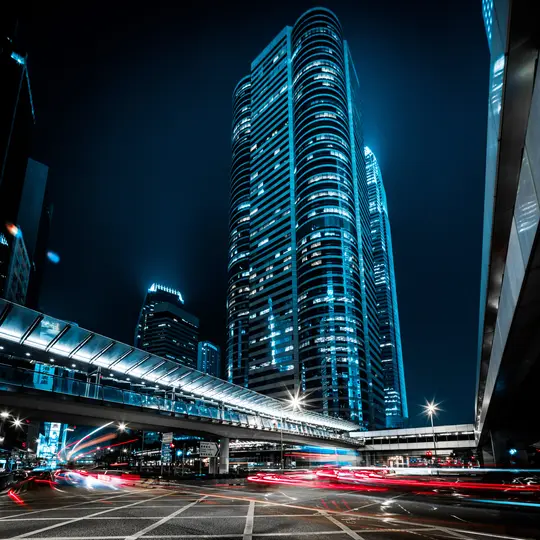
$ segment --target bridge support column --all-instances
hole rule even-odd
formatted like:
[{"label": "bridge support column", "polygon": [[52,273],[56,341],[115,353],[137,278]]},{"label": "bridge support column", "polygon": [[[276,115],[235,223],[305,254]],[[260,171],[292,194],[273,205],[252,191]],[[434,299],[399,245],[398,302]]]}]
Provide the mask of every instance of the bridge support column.
[{"label": "bridge support column", "polygon": [[220,449],[219,458],[219,474],[229,474],[229,438],[222,437],[220,440],[219,451]]}]

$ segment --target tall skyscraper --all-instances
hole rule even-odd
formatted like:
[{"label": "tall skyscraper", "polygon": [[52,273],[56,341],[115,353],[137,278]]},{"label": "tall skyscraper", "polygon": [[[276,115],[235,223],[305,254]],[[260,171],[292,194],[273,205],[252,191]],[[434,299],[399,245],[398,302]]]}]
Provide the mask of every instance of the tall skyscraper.
[{"label": "tall skyscraper", "polygon": [[[8,297],[16,301],[9,291],[13,291],[14,284],[18,287],[24,282],[28,285],[28,275],[25,279],[21,272],[24,267],[19,264],[25,257],[22,252],[26,250],[22,236],[12,233],[17,229],[12,227],[18,220],[34,120],[34,110],[26,54],[19,49],[14,37],[17,22],[7,14],[4,21],[4,7],[0,15],[0,79],[2,83],[2,96],[0,100],[0,296]],[[17,272],[17,276],[8,276],[10,269]],[[16,294],[19,301],[22,295]],[[18,260],[11,260],[14,256]],[[20,277],[24,278],[21,282]]]},{"label": "tall skyscraper", "polygon": [[380,346],[384,378],[385,407],[386,417],[386,427],[391,428],[405,427],[408,419],[408,412],[404,372],[395,278],[390,224],[385,190],[380,169],[376,157],[367,146],[365,152],[370,215],[371,219],[371,235],[374,263],[374,275],[376,288]]},{"label": "tall skyscraper", "polygon": [[233,93],[231,197],[229,255],[227,368],[229,380],[269,395],[285,398],[295,393],[305,396],[310,409],[350,419],[370,428],[385,426],[383,379],[380,351],[367,184],[358,79],[337,17],[328,9],[318,8],[305,12],[292,27],[285,27],[252,63],[250,73],[239,82]]},{"label": "tall skyscraper", "polygon": [[221,355],[220,348],[214,344],[208,341],[201,341],[198,345],[198,354],[197,369],[203,372],[216,377],[221,377]]},{"label": "tall skyscraper", "polygon": [[139,348],[149,352],[194,368],[197,366],[197,350],[199,326],[198,318],[187,312],[183,306],[184,302],[180,292],[159,284],[154,283],[148,290],[140,313],[136,332],[135,345]]}]

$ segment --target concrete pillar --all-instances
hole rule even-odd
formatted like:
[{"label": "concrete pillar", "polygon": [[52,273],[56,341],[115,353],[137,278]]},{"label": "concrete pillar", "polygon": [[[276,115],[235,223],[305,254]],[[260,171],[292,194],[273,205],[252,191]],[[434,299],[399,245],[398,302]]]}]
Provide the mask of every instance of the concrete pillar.
[{"label": "concrete pillar", "polygon": [[219,450],[220,448],[219,461],[219,474],[229,474],[229,438],[223,438],[223,436],[220,440]]}]

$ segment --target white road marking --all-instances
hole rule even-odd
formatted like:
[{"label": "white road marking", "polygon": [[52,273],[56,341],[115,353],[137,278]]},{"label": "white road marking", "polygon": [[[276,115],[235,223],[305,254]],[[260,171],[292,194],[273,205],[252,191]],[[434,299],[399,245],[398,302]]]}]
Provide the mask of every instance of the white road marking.
[{"label": "white road marking", "polygon": [[403,507],[401,504],[398,504],[399,507],[403,510],[410,515],[411,515],[411,512]]},{"label": "white road marking", "polygon": [[56,524],[36,530],[14,536],[9,540],[15,539],[24,538],[63,526],[78,522],[86,519],[117,510],[119,510],[138,505],[144,502],[161,498],[169,496],[169,493],[168,493],[148,499],[143,499],[140,501],[117,507],[115,507],[92,514],[86,516],[70,519],[61,523]]},{"label": "white road marking", "polygon": [[[28,515],[56,510],[67,509],[75,507],[82,505],[92,503],[86,499],[85,501],[68,505],[57,507],[49,508],[27,512],[23,515]],[[100,502],[106,500],[123,497],[129,494],[126,493],[125,492],[124,494],[116,495],[103,498],[95,498],[96,502]],[[14,517],[21,515],[20,511],[18,514],[13,514],[6,516],[0,517],[0,522],[9,518]]]},{"label": "white road marking", "polygon": [[470,523],[468,521],[461,518],[455,515],[451,514],[451,517],[453,517],[458,520],[466,523]]},{"label": "white road marking", "polygon": [[125,537],[128,540],[135,540],[139,538],[147,533],[164,524],[181,513],[194,506],[206,498],[208,498],[204,495],[203,497],[178,509],[178,510],[169,515],[161,519],[157,522],[143,529],[132,535]]},{"label": "white road marking", "polygon": [[340,528],[344,532],[352,538],[356,540],[364,540],[364,538],[341,522],[329,514],[323,511],[320,511],[320,514],[328,520]]},{"label": "white road marking", "polygon": [[246,521],[243,536],[243,540],[252,540],[253,535],[254,517],[255,501],[250,501],[248,512],[246,517]]},{"label": "white road marking", "polygon": [[[454,528],[429,525],[413,521],[402,521],[396,518],[392,518],[394,523],[400,524],[408,526],[417,527],[419,531],[424,530],[436,530],[450,534],[454,536],[461,536],[461,538],[466,540],[467,537],[462,536],[464,532],[467,534],[472,534],[499,540],[531,540],[526,538],[501,535],[490,533],[467,531]],[[267,501],[260,499],[256,499],[257,502],[266,506],[281,506],[287,508],[296,508],[306,510],[314,510],[314,508],[304,506]],[[378,504],[382,501],[390,501],[399,498],[405,494],[401,494],[388,499],[380,499],[374,503],[346,511],[340,511],[328,510],[328,514],[337,515],[351,515],[350,511]],[[211,497],[228,499],[232,499],[249,501],[254,499],[248,498],[248,494],[245,493],[241,496],[237,496],[233,497],[225,495],[211,495]],[[383,521],[389,516],[361,515],[363,519],[379,521]],[[214,491],[222,491],[215,488],[210,488],[205,485],[204,490],[211,489]],[[285,533],[272,533],[267,535],[270,536],[273,534],[277,536],[284,535]],[[258,533],[257,536],[266,536],[266,534]],[[196,487],[200,490],[201,486],[187,486],[190,487]],[[158,538],[167,538],[167,536],[159,536]],[[303,533],[297,532],[296,535],[302,535]],[[317,533],[304,533],[307,534],[319,534]],[[254,493],[249,495],[255,496]],[[47,540],[53,540],[48,538]],[[176,536],[170,537],[175,538]]]}]

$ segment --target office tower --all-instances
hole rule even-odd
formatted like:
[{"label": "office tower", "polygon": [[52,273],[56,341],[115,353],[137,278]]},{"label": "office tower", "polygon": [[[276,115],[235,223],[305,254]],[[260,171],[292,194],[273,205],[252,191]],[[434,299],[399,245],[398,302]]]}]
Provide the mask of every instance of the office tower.
[{"label": "office tower", "polygon": [[305,396],[311,410],[348,418],[368,427],[385,426],[383,379],[380,355],[367,184],[357,75],[337,17],[331,11],[318,7],[303,14],[293,27],[285,27],[252,63],[250,73],[239,82],[233,93],[231,196],[229,254],[227,368],[228,380],[275,397]]},{"label": "office tower", "polygon": [[17,224],[24,235],[24,239],[29,259],[31,264],[26,297],[26,305],[35,309],[39,308],[38,304],[39,296],[47,254],[47,247],[50,228],[50,221],[52,214],[52,208],[47,198],[47,184],[49,168],[45,165],[30,158],[28,159]]},{"label": "office tower", "polygon": [[148,289],[138,320],[135,343],[136,347],[149,352],[194,368],[197,366],[197,351],[199,324],[198,318],[187,312],[183,307],[184,302],[180,292],[155,283]]},{"label": "office tower", "polygon": [[14,236],[11,245],[8,269],[2,296],[7,300],[15,303],[25,305],[31,270],[31,264],[26,247],[22,232],[18,231]]},{"label": "office tower", "polygon": [[377,307],[381,356],[384,378],[385,409],[386,417],[386,428],[401,428],[406,426],[408,418],[408,413],[400,330],[390,224],[385,190],[380,169],[376,157],[369,148],[365,146],[365,153],[370,216],[371,220],[371,236],[374,264],[374,275],[377,299]]},{"label": "office tower", "polygon": [[[14,235],[12,224],[17,224],[30,145],[31,136],[34,123],[34,113],[26,55],[18,47],[13,37],[14,28],[2,21],[0,40],[0,79],[2,83],[2,97],[0,101],[0,296],[5,296],[8,279],[8,269],[12,267],[11,258],[15,251],[20,255],[22,238]],[[0,19],[5,15],[1,12]]]},{"label": "office tower", "polygon": [[28,290],[26,301],[26,305],[31,308],[37,310],[41,310],[40,303],[40,295],[43,282],[45,269],[48,261],[48,255],[49,240],[53,211],[53,206],[49,199],[47,190],[46,190],[42,209],[36,245],[34,251]]},{"label": "office tower", "polygon": [[220,348],[214,344],[208,341],[201,341],[198,345],[198,354],[197,369],[212,376],[219,377],[221,376],[221,359]]}]

